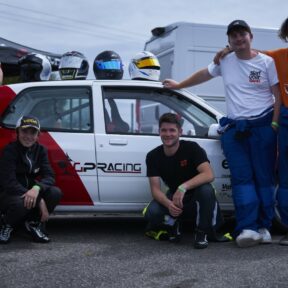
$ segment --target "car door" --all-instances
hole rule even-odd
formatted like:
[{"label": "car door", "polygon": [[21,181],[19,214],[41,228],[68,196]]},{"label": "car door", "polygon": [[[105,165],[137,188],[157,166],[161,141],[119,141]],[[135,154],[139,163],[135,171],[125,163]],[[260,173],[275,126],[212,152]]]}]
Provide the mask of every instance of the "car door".
[{"label": "car door", "polygon": [[95,139],[93,130],[92,97],[91,86],[86,86],[52,85],[48,82],[47,86],[35,86],[21,91],[10,105],[9,111],[4,115],[3,124],[9,127],[15,126],[17,119],[22,115],[30,114],[35,116],[40,120],[41,128],[41,132],[39,142],[47,147],[50,161],[56,176],[56,185],[60,187],[63,193],[63,197],[61,201],[61,205],[57,207],[57,210],[71,210],[75,211],[89,209],[93,204],[99,200],[98,189],[95,150]]},{"label": "car door", "polygon": [[208,138],[208,130],[210,125],[217,123],[216,116],[198,103],[194,102],[181,94],[170,91],[160,88],[144,87],[102,86],[102,102],[106,133],[97,136],[97,166],[99,181],[99,190],[101,202],[129,203],[132,208],[132,204],[147,203],[151,198],[150,190],[148,180],[146,176],[146,165],[145,160],[147,152],[161,144],[160,138],[158,134],[158,121],[160,116],[166,112],[170,112],[177,113],[182,120],[183,138],[197,142],[206,150],[212,165],[216,170],[216,178],[215,183],[217,188],[221,188],[223,181],[229,181],[229,179],[224,180],[226,171],[222,166],[222,162],[225,160],[218,140]]}]

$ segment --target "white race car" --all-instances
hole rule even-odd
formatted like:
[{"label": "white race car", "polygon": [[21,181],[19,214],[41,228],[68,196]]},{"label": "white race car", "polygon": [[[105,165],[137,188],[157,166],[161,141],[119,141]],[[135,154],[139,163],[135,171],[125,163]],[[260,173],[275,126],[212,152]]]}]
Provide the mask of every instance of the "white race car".
[{"label": "white race car", "polygon": [[182,118],[183,139],[196,141],[206,150],[215,174],[214,185],[217,191],[217,196],[223,211],[233,211],[231,191],[230,173],[225,159],[223,155],[215,127],[222,115],[198,97],[183,90],[175,91],[163,88],[161,82],[120,80],[112,81],[84,80],[82,81],[50,81],[9,85],[0,87],[0,97],[1,101],[0,110],[1,121],[0,134],[0,149],[9,142],[15,138],[15,124],[21,115],[30,114],[39,118],[42,132],[39,141],[48,148],[51,163],[56,175],[56,183],[64,193],[61,203],[57,208],[56,212],[74,213],[78,212],[99,213],[140,213],[151,199],[151,195],[147,177],[145,160],[147,152],[161,143],[158,133],[158,120],[162,113],[169,112],[175,112]]}]

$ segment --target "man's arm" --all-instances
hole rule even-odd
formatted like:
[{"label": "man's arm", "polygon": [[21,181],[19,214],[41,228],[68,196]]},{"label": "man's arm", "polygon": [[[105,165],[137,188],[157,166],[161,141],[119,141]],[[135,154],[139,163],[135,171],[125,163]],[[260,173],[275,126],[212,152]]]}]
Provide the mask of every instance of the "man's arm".
[{"label": "man's arm", "polygon": [[275,85],[271,86],[272,92],[275,98],[274,109],[272,123],[272,127],[275,129],[279,128],[278,127],[278,121],[280,112],[281,102],[280,92],[279,83]]},{"label": "man's arm", "polygon": [[185,182],[180,185],[177,190],[173,196],[173,203],[178,207],[183,208],[183,200],[186,190],[189,190],[194,189],[204,184],[212,182],[214,179],[214,174],[209,162],[202,162],[197,168],[197,172],[198,170],[199,174]]},{"label": "man's arm", "polygon": [[213,76],[211,76],[208,70],[208,68],[204,68],[204,69],[198,71],[192,74],[191,76],[184,80],[180,82],[170,79],[165,79],[163,82],[163,84],[165,88],[176,89],[180,89],[188,87],[197,85],[207,81],[213,78]]},{"label": "man's arm", "polygon": [[182,212],[182,209],[178,207],[169,199],[168,198],[165,193],[162,192],[160,182],[160,178],[156,176],[157,177],[149,177],[149,181],[152,195],[153,199],[154,199],[168,209],[171,215],[175,217],[179,216]]}]

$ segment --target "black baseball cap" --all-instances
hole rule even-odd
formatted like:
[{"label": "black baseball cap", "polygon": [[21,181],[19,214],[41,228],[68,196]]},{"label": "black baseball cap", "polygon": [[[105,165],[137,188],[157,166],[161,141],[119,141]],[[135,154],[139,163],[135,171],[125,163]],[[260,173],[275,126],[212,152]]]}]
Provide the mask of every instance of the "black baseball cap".
[{"label": "black baseball cap", "polygon": [[233,21],[228,25],[227,30],[227,35],[228,35],[236,28],[240,28],[238,27],[244,28],[247,32],[251,33],[251,30],[249,25],[243,20],[235,20]]},{"label": "black baseball cap", "polygon": [[16,129],[19,128],[25,129],[28,128],[33,128],[37,130],[38,131],[40,131],[40,124],[39,120],[36,117],[29,115],[25,116],[23,116],[18,120],[16,125]]}]

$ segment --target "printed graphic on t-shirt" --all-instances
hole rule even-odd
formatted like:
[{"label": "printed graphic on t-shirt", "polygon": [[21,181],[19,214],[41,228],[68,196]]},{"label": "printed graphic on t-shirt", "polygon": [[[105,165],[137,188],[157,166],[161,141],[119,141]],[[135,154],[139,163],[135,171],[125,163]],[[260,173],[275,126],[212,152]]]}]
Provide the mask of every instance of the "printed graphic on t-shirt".
[{"label": "printed graphic on t-shirt", "polygon": [[188,161],[186,160],[181,160],[180,163],[181,168],[182,167],[186,167],[188,165]]},{"label": "printed graphic on t-shirt", "polygon": [[249,80],[250,83],[260,83],[261,71],[250,71]]}]

